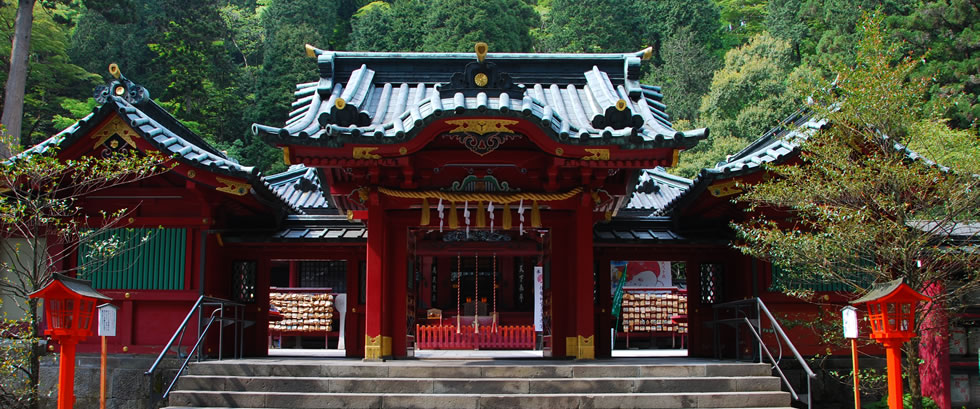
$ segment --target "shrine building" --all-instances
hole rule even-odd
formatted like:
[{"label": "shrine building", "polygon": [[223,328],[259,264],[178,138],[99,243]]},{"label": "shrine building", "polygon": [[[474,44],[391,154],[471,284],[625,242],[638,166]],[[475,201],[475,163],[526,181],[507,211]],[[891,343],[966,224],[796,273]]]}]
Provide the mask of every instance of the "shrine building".
[{"label": "shrine building", "polygon": [[[665,169],[677,164],[678,154],[708,137],[708,129],[674,130],[660,88],[640,83],[641,67],[653,51],[617,54],[531,54],[489,53],[484,43],[471,53],[378,53],[327,51],[310,47],[310,82],[297,85],[286,124],[254,124],[251,131],[282,151],[289,170],[268,176],[218,151],[151,100],[149,92],[114,69],[114,78],[97,90],[98,108],[74,125],[32,149],[37,153],[56,146],[62,159],[122,150],[157,151],[174,157],[174,169],[149,179],[104,190],[85,198],[84,208],[93,214],[124,208],[133,212],[116,233],[127,238],[150,236],[147,243],[83,277],[120,307],[117,336],[109,340],[110,354],[160,354],[199,296],[220,298],[244,305],[243,354],[259,357],[297,337],[322,340],[322,347],[345,345],[346,355],[371,360],[407,357],[426,349],[522,349],[543,351],[541,357],[587,359],[607,357],[630,342],[686,348],[690,356],[747,355],[730,331],[706,324],[717,318],[711,305],[758,296],[781,313],[815,314],[818,307],[787,297],[775,289],[780,272],[731,248],[730,222],[746,216],[731,199],[740,192],[739,183],[751,183],[764,175],[763,164],[796,160],[797,147],[784,138],[790,132],[816,132],[824,123],[800,112],[737,154],[691,180],[668,174]],[[797,328],[798,348],[805,354],[822,353],[824,346]],[[829,301],[844,301],[837,286],[821,285]],[[79,346],[79,351],[97,351],[96,337]],[[184,343],[194,342],[196,328],[190,328]],[[80,256],[59,267],[76,268]],[[211,339],[207,353],[215,354],[217,341]]]}]

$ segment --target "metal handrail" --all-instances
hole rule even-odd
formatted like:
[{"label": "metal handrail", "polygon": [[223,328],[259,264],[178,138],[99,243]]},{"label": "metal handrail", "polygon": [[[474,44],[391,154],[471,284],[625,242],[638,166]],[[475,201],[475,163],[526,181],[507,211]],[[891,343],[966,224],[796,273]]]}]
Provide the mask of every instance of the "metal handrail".
[{"label": "metal handrail", "polygon": [[[174,378],[162,394],[150,396],[151,405],[166,399],[196,352],[198,352],[197,362],[203,360],[200,346],[214,322],[219,320],[222,324],[221,328],[228,325],[235,325],[234,356],[240,359],[243,354],[244,338],[244,328],[249,322],[244,319],[244,304],[218,298],[203,296],[202,294],[196,301],[167,344],[144,375],[152,377],[158,371],[161,361],[177,342],[177,358],[185,358],[179,368]],[[199,335],[192,348],[187,353],[185,357],[180,353],[180,347],[187,327],[196,312],[198,316],[198,323]],[[206,325],[202,322],[203,309],[209,306],[215,306]],[[219,331],[218,360],[223,358],[223,331]],[[234,311],[234,317],[225,317],[225,309],[231,307]]]},{"label": "metal handrail", "polygon": [[[756,324],[751,321],[748,316],[742,316],[743,320],[759,344],[759,362],[763,363],[763,353],[768,357],[777,373],[789,390],[793,400],[800,401],[799,396],[783,372],[779,364],[782,358],[782,348],[784,344],[788,347],[807,375],[806,380],[807,385],[806,404],[808,408],[812,408],[812,389],[811,380],[817,376],[811,369],[762,300],[758,297],[749,299],[730,302],[715,305],[716,315],[718,309],[735,308],[736,318],[742,311],[741,306],[750,304],[756,306]],[[761,316],[763,312],[768,319],[774,331],[778,335],[779,351],[778,358],[774,358],[761,336],[762,326]]]}]

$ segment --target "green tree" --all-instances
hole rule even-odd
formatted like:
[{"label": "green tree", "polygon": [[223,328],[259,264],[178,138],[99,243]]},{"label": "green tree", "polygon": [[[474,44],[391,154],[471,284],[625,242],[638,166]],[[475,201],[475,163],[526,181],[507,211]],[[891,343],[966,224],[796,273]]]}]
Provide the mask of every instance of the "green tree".
[{"label": "green tree", "polygon": [[[923,318],[931,314],[953,312],[978,301],[963,297],[980,286],[980,253],[961,248],[963,241],[976,239],[960,227],[980,220],[980,180],[970,171],[943,168],[923,160],[912,160],[907,151],[896,146],[927,146],[932,154],[954,161],[939,150],[950,149],[943,135],[924,135],[946,127],[940,120],[923,114],[924,81],[911,77],[919,59],[900,56],[899,44],[890,40],[881,27],[882,17],[868,17],[857,32],[861,38],[852,64],[832,66],[836,81],[834,86],[824,81],[809,88],[824,91],[816,96],[819,103],[814,105],[818,115],[829,120],[830,126],[802,142],[801,162],[769,168],[774,176],[750,187],[738,200],[747,205],[750,219],[734,226],[742,243],[738,247],[747,254],[770,261],[788,273],[794,282],[840,282],[860,293],[868,289],[867,284],[901,278],[916,291],[931,293],[934,302],[917,310],[916,334],[936,330]],[[913,402],[921,402],[919,375],[919,339],[906,344],[905,374]],[[965,139],[973,142],[954,146],[978,154],[975,130]],[[784,289],[805,297],[807,292],[790,286]]]},{"label": "green tree", "polygon": [[913,52],[925,55],[925,62],[918,67],[914,75],[930,80],[928,93],[930,100],[927,108],[936,111],[950,119],[950,125],[959,128],[968,128],[976,125],[980,114],[980,81],[977,77],[980,64],[980,5],[973,1],[961,0],[941,0],[925,2],[909,16],[894,18],[892,22],[897,37],[905,41]]},{"label": "green tree", "polygon": [[350,48],[354,50],[375,51],[470,52],[476,42],[486,42],[492,52],[528,52],[532,50],[531,29],[540,23],[536,10],[522,0],[497,0],[478,2],[459,0],[405,0],[392,3],[380,1],[371,2],[358,10],[353,19]]},{"label": "green tree", "polygon": [[[36,16],[31,25],[32,30],[28,68],[30,75],[26,79],[26,92],[21,98],[21,125],[13,135],[20,137],[22,143],[35,143],[57,132],[50,118],[67,113],[61,106],[79,95],[88,95],[98,80],[97,76],[70,62],[66,51],[69,45],[68,26],[57,21],[63,19],[65,13],[70,11],[67,7],[58,5],[53,9],[45,10],[38,3]],[[0,32],[5,36],[14,36],[12,32],[15,8],[3,6],[0,10]],[[0,43],[0,55],[7,56],[12,55],[8,47]],[[0,72],[0,78],[9,79],[6,63]],[[6,111],[8,100],[4,99],[3,106]]]},{"label": "green tree", "polygon": [[425,51],[463,52],[472,51],[475,43],[485,41],[493,52],[532,52],[532,40],[529,30],[539,24],[539,17],[532,7],[522,0],[492,0],[477,2],[466,0],[440,0],[431,2],[425,21],[430,22],[423,37],[422,48]]},{"label": "green tree", "polygon": [[[59,160],[56,146],[42,152],[30,151],[0,163],[0,187],[4,188],[0,200],[0,223],[3,227],[4,238],[0,243],[0,251],[9,257],[0,266],[6,274],[0,282],[0,298],[27,299],[27,295],[42,288],[49,282],[53,273],[71,273],[95,263],[103,263],[126,249],[108,231],[130,216],[132,209],[122,209],[96,214],[86,211],[80,204],[86,195],[155,176],[169,169],[169,159],[159,154],[133,152],[105,157],[88,156],[71,160]],[[6,378],[0,389],[0,403],[6,408],[37,408],[39,404],[38,386],[40,357],[44,352],[40,339],[37,298],[26,302],[25,320],[12,324],[21,331],[14,331],[6,324],[3,329],[4,340],[0,353],[4,360],[0,368],[0,375],[16,374],[16,378]],[[99,248],[98,256],[79,263],[76,267],[64,270],[82,244]],[[7,144],[11,152],[21,151],[13,143],[13,137],[0,131],[0,143]]]},{"label": "green tree", "polygon": [[[686,32],[682,36],[690,38],[686,43],[695,44],[709,52],[715,52],[723,44],[719,29],[720,9],[712,0],[636,0],[640,18],[639,25],[642,29],[641,33],[643,46],[654,46],[654,64],[666,63],[666,54],[674,51],[665,48],[668,39],[677,35],[682,30]],[[714,71],[712,67],[705,71]]]},{"label": "green tree", "polygon": [[665,40],[661,50],[662,65],[655,68],[642,82],[662,85],[664,90],[664,99],[672,120],[687,120],[692,122],[696,120],[702,97],[708,92],[713,71],[718,64],[717,60],[713,57],[697,39],[696,33],[686,27],[682,27]]},{"label": "green tree", "polygon": [[358,10],[353,18],[351,40],[349,48],[358,51],[421,51],[426,27],[425,19],[421,17],[425,15],[426,7],[425,3],[420,1],[402,1],[392,4],[382,1],[373,1]]},{"label": "green tree", "polygon": [[636,51],[644,47],[643,32],[636,28],[643,26],[636,0],[599,0],[584,2],[573,0],[552,0],[551,9],[539,35],[540,51],[549,52],[627,52]]},{"label": "green tree", "polygon": [[749,43],[726,53],[724,66],[714,74],[708,94],[702,99],[700,107],[701,124],[710,128],[712,135],[722,136],[729,135],[751,140],[773,126],[797,108],[797,102],[789,91],[789,78],[794,69],[794,58],[789,43],[764,33],[752,38]]}]

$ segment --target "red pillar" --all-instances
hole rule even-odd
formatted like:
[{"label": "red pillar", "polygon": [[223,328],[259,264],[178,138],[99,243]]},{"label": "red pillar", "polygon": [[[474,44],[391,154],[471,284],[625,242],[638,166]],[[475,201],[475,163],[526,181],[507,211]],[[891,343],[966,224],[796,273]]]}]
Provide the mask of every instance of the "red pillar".
[{"label": "red pillar", "polygon": [[58,409],[72,409],[74,405],[74,385],[75,363],[76,354],[75,353],[77,340],[72,338],[63,339],[59,339],[61,355],[59,365]]},{"label": "red pillar", "polygon": [[[594,278],[593,271],[594,267],[593,252],[593,201],[591,195],[583,192],[575,216],[575,263],[574,267],[575,277],[573,288],[575,292],[573,299],[575,307],[576,322],[575,329],[577,347],[574,356],[578,359],[595,359],[595,343]],[[570,356],[573,351],[566,351]],[[570,347],[571,343],[565,343]]]},{"label": "red pillar", "polygon": [[377,191],[372,191],[369,196],[367,229],[368,228],[366,269],[365,339],[365,360],[380,360],[385,356],[390,355],[390,336],[388,340],[388,350],[386,355],[384,348],[385,343],[383,334],[384,314],[383,292],[384,286],[383,262],[385,253],[385,222],[384,211]]},{"label": "red pillar", "polygon": [[[919,349],[919,354],[922,361],[918,369],[921,381],[922,395],[932,398],[940,409],[951,409],[951,401],[949,338],[949,324],[946,312],[937,301],[932,301],[925,306],[925,311],[928,311],[921,325],[921,339]],[[923,294],[934,299],[942,292],[942,287],[935,283],[924,288]]]},{"label": "red pillar", "polygon": [[295,288],[300,286],[298,263],[297,261],[289,261],[289,287]]}]

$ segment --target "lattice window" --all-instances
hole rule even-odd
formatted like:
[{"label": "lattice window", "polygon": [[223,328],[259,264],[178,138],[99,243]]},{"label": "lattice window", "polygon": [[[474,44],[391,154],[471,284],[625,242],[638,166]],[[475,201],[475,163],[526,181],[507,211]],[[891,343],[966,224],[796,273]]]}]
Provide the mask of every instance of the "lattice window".
[{"label": "lattice window", "polygon": [[300,283],[300,287],[308,288],[312,287],[317,288],[331,288],[333,292],[341,293],[346,292],[346,277],[347,265],[345,260],[330,260],[328,261],[303,261],[299,263]]},{"label": "lattice window", "polygon": [[237,261],[233,263],[233,287],[232,292],[233,300],[242,303],[254,303],[256,300],[256,273],[257,267],[255,261]]},{"label": "lattice window", "polygon": [[710,263],[708,264],[701,264],[700,269],[700,298],[701,304],[708,305],[716,303],[720,295],[721,287],[721,281],[723,269],[723,264]]}]

